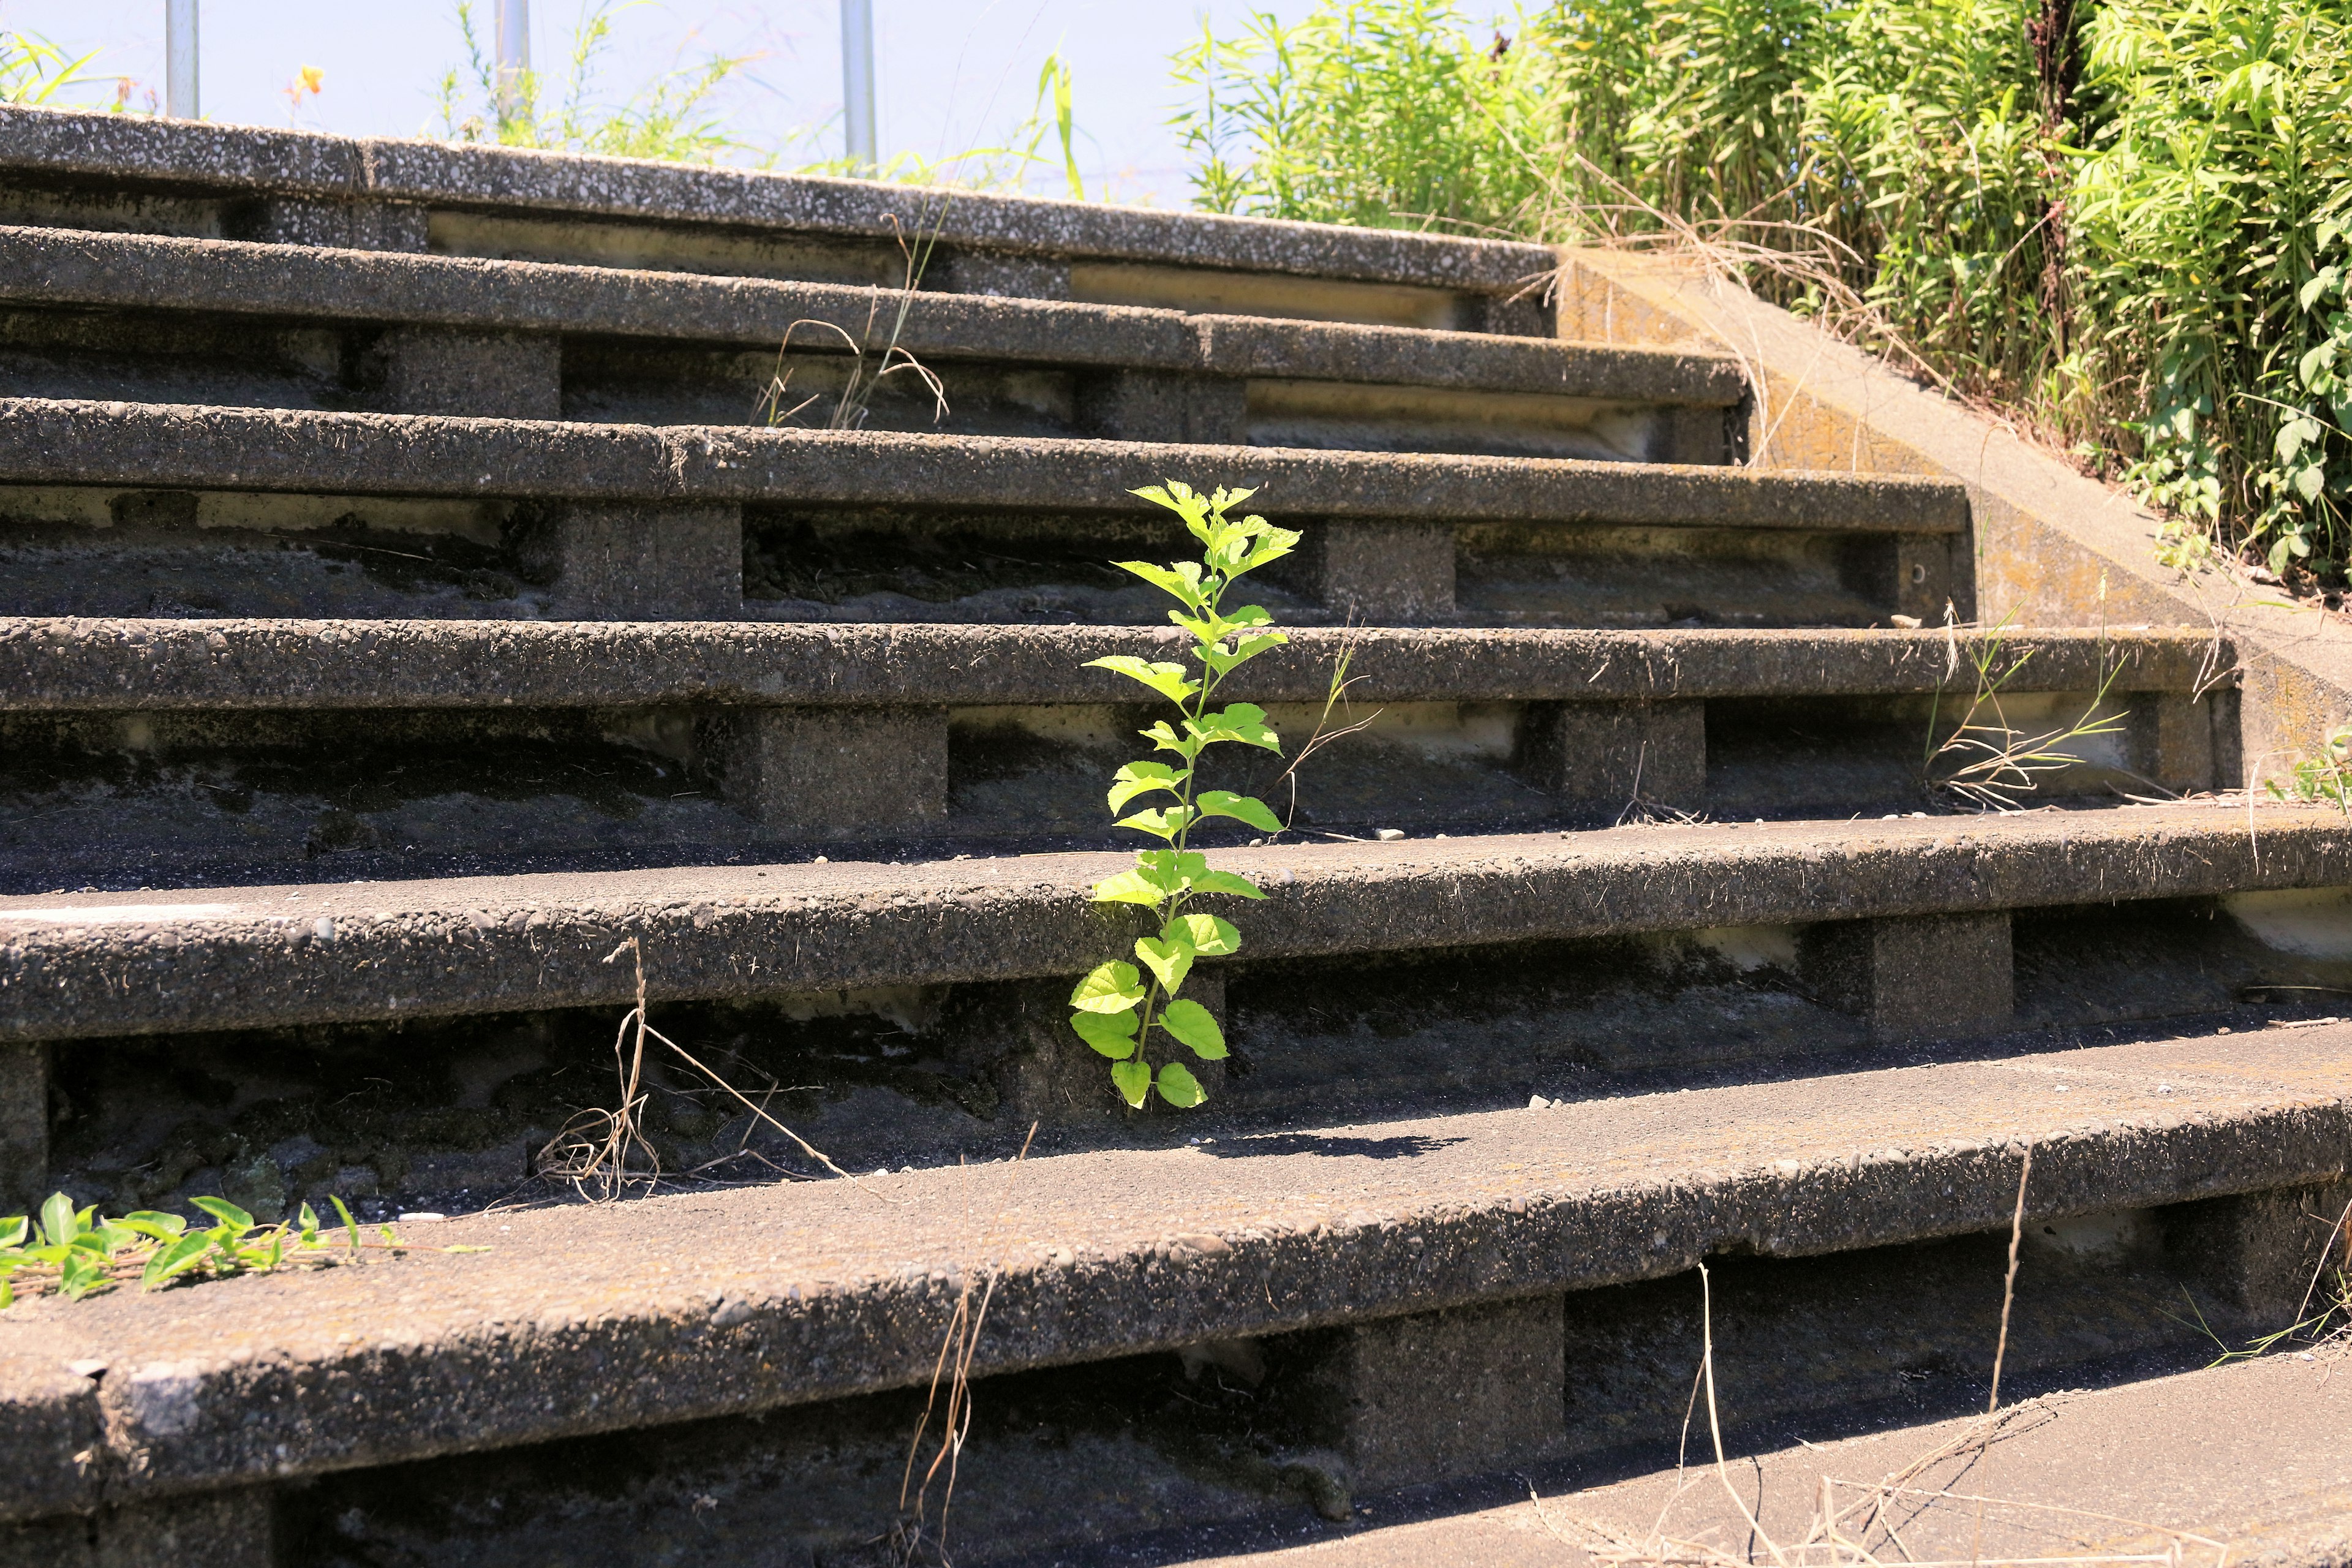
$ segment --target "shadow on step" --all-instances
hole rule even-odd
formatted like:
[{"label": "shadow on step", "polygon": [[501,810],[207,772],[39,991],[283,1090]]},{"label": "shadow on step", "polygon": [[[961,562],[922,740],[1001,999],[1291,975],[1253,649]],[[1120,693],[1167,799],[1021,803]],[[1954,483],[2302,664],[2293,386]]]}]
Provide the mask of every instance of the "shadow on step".
[{"label": "shadow on step", "polygon": [[[2033,1053],[2170,1026],[2249,1026],[2340,1005],[2333,993],[2251,990],[2257,985],[2347,986],[2347,965],[2277,944],[2293,939],[2200,900],[2020,912],[2014,919],[2015,1027],[1987,1037],[1885,1038],[1802,961],[1807,938],[1798,928],[1746,928],[1381,956],[1216,966],[1232,1052],[1200,1112],[1125,1112],[1100,1061],[1067,1030],[1066,981],[901,986],[740,1002],[657,1004],[655,1023],[761,1108],[853,1171],[1011,1157],[1036,1126],[1037,1153],[1200,1140],[1214,1156],[1314,1152],[1333,1159],[1408,1160],[1433,1145],[1382,1121],[1731,1082],[1801,1079],[1931,1060]],[[268,1218],[341,1194],[368,1217],[403,1207],[466,1212],[502,1199],[562,1200],[569,1189],[534,1175],[537,1154],[575,1115],[615,1104],[613,1010],[568,1010],[58,1043],[51,1049],[51,1181],[80,1200],[126,1211],[220,1192]],[[759,1182],[823,1175],[822,1169],[712,1079],[655,1050],[642,1126],[671,1177]]]}]

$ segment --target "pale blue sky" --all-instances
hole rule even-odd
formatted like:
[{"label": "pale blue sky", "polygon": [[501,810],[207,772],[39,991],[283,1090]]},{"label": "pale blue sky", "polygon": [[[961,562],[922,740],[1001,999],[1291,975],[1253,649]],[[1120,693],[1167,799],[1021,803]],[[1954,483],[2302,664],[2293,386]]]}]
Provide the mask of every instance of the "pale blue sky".
[{"label": "pale blue sky", "polygon": [[[1082,171],[1093,194],[1107,178],[1117,199],[1182,205],[1189,195],[1183,153],[1163,123],[1178,91],[1168,77],[1167,55],[1197,36],[1203,14],[1230,32],[1245,14],[1267,9],[1290,21],[1311,10],[1311,0],[876,0],[882,150],[936,157],[1001,142],[1030,110],[1040,64],[1057,46],[1073,66]],[[324,92],[300,108],[304,126],[357,134],[411,134],[435,120],[434,90],[443,72],[464,60],[453,0],[203,0],[203,106],[209,120],[288,124],[287,86],[304,64],[324,70]],[[646,0],[614,5],[615,44],[604,67],[601,84],[615,98],[684,57],[756,52],[761,58],[725,89],[724,110],[747,140],[772,146],[815,127],[797,161],[840,154],[838,17],[835,0]],[[89,70],[129,77],[161,94],[163,0],[0,0],[0,26],[44,35],[74,52],[100,49]],[[583,0],[533,0],[533,65],[545,76],[561,68]],[[1056,193],[1065,184],[1058,171],[1032,183]]]}]

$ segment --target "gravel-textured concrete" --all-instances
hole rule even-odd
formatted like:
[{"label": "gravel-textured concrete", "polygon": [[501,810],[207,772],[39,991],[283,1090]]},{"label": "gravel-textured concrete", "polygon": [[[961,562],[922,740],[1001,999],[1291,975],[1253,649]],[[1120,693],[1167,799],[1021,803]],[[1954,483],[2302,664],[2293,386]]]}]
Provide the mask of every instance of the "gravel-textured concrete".
[{"label": "gravel-textured concrete", "polygon": [[1120,442],[691,426],[656,427],[0,398],[0,483],[127,483],[151,488],[612,500],[790,501],[799,504],[1101,511],[1147,509],[1126,491],[1168,479],[1258,487],[1257,505],[1282,516],[1773,530],[1836,533],[1958,533],[1968,525],[1964,492],[1950,481],[1587,461],[1156,445]]},{"label": "gravel-textured concrete", "polygon": [[[2331,1180],[2352,1150],[2352,1028],[2340,1026],[2092,1048],[1470,1115],[942,1170],[412,1225],[410,1240],[494,1250],[426,1254],[317,1273],[21,1307],[0,1320],[0,1423],[16,1450],[0,1476],[0,1516],[38,1517],[137,1497],[761,1408],[924,1381],[961,1290],[996,1279],[974,1374],[1668,1275],[1727,1247],[1798,1257],[2005,1226],[2016,1198],[2021,1146],[2035,1149],[2030,1213],[2040,1218]],[[65,1369],[87,1381],[66,1399]]]},{"label": "gravel-textured concrete", "polygon": [[[0,711],[613,706],[655,703],[878,705],[1100,702],[1133,695],[1124,678],[1083,665],[1112,653],[1181,659],[1190,642],[1173,627],[1011,626],[271,620],[138,620],[0,617]],[[1611,631],[1296,628],[1289,647],[1263,656],[1233,679],[1232,694],[1262,701],[1320,700],[1339,650],[1349,646],[1356,701],[1628,700],[1973,690],[1980,636],[1892,631]],[[2191,691],[2210,668],[2228,668],[2231,650],[2195,632],[2060,632],[2005,634],[1993,669],[2010,691],[2095,689],[2112,672],[2114,691]]]},{"label": "gravel-textured concrete", "polygon": [[[1825,1442],[1803,1442],[1733,1462],[1740,1499],[1773,1542],[1790,1553],[1811,1532],[1827,1479],[1840,1509],[1861,1503],[1882,1477],[1914,1489],[1889,1511],[1908,1561],[2007,1563],[2055,1557],[2095,1562],[2177,1552],[2182,1567],[2341,1568],[2352,1556],[2352,1452],[2341,1439],[2352,1418],[2352,1383],[2337,1350],[2313,1359],[2290,1354],[2098,1389],[2047,1394],[2015,1411],[1988,1445],[1973,1419],[1956,1419]],[[1693,1466],[1565,1489],[1551,1487],[1453,1512],[1423,1498],[1370,1500],[1350,1531],[1307,1531],[1312,1541],[1286,1546],[1263,1538],[1237,1547],[1209,1531],[1198,1543],[1164,1543],[1146,1557],[1114,1551],[1062,1561],[1242,1568],[1604,1568],[1611,1542],[1705,1541],[1747,1563],[1771,1563],[1772,1552],[1704,1464],[1710,1455],[1703,1431],[1692,1442]],[[1888,1552],[1885,1531],[1874,1528],[1864,1545]],[[1846,1522],[1857,1535],[1871,1511],[1863,1506]],[[1914,1463],[1958,1448],[1917,1474]]]},{"label": "gravel-textured concrete", "polygon": [[211,192],[231,196],[271,195],[660,222],[888,241],[902,234],[935,234],[942,245],[1009,252],[1297,274],[1511,294],[1556,266],[1548,247],[1507,242],[1101,205],[585,155],[29,109],[0,108],[0,166],[26,174]]},{"label": "gravel-textured concrete", "polygon": [[[1110,853],[1066,853],[908,865],[797,864],[0,900],[0,1038],[35,1039],[617,1004],[632,993],[627,972],[604,960],[626,935],[644,939],[653,995],[710,998],[1079,973],[1142,930],[1125,908],[1092,906],[1086,889],[1131,861]],[[1974,818],[1695,826],[1223,850],[1214,863],[1255,877],[1268,892],[1244,921],[1252,957],[1385,952],[1535,939],[1956,912],[2352,884],[2352,832],[2334,809],[2188,805]]]},{"label": "gravel-textured concrete", "polygon": [[[835,285],[399,253],[324,249],[178,237],[0,226],[0,301],[378,323],[773,347],[797,321],[820,319],[861,332],[876,310],[877,290]],[[1174,310],[921,292],[898,327],[898,344],[924,358],[1186,371],[1216,375],[1399,384],[1705,406],[1732,406],[1745,391],[1737,363],[1720,354],[1666,349],[1617,349],[1471,333],[1216,315],[1187,316]],[[829,336],[797,334],[817,353],[835,346]],[[884,295],[883,322],[895,321],[896,300]]]}]

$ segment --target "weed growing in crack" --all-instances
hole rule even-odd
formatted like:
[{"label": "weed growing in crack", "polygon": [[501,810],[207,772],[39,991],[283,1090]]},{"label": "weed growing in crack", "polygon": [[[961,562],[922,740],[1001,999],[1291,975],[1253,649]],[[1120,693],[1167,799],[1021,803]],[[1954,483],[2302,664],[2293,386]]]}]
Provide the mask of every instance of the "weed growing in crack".
[{"label": "weed growing in crack", "polygon": [[[247,1211],[220,1197],[197,1197],[191,1201],[215,1223],[194,1231],[181,1215],[141,1210],[110,1220],[98,1215],[94,1206],[79,1208],[60,1192],[45,1202],[38,1215],[0,1218],[0,1310],[11,1305],[20,1285],[33,1294],[55,1293],[74,1301],[135,1279],[142,1289],[154,1289],[175,1280],[274,1271],[283,1267],[358,1260],[365,1249],[408,1251],[391,1226],[382,1226],[369,1240],[340,1198],[330,1199],[344,1225],[341,1241],[323,1237],[316,1213],[305,1203],[293,1222],[263,1226]],[[472,1252],[487,1248],[462,1247],[440,1250]]]},{"label": "weed growing in crack", "polygon": [[2318,751],[2297,761],[2284,783],[2275,778],[2265,780],[2265,787],[2273,798],[2310,803],[2329,802],[2352,818],[2352,774],[2347,774],[2347,766],[2352,766],[2352,726],[2341,726],[2326,734]]},{"label": "weed growing in crack", "polygon": [[2101,711],[2122,668],[2106,658],[2103,641],[2100,684],[2080,715],[2071,722],[2037,731],[2011,723],[2003,705],[2004,689],[2034,656],[2031,647],[2013,659],[2007,658],[2009,616],[1962,652],[1948,605],[1946,623],[1948,679],[1966,658],[1973,677],[1971,695],[1957,726],[1947,733],[1941,729],[1942,690],[1934,695],[1922,763],[1922,773],[1930,790],[1958,804],[1979,811],[2013,811],[2050,776],[2081,765],[2085,759],[2070,748],[2079,742],[2122,733],[2127,711]]},{"label": "weed growing in crack", "polygon": [[1107,799],[1115,813],[1140,797],[1169,794],[1175,801],[1120,816],[1118,826],[1148,834],[1166,847],[1138,852],[1136,867],[1094,885],[1094,902],[1149,908],[1160,926],[1157,935],[1138,939],[1133,948],[1151,979],[1123,960],[1106,962],[1083,978],[1071,995],[1072,1027],[1093,1049],[1110,1059],[1112,1082],[1129,1106],[1139,1109],[1152,1091],[1180,1109],[1198,1106],[1206,1096],[1182,1061],[1168,1059],[1155,1071],[1150,1061],[1155,1027],[1207,1061],[1228,1055],[1221,1027],[1206,1006],[1177,995],[1196,960],[1236,952],[1241,938],[1230,921],[1190,908],[1203,894],[1263,899],[1257,886],[1235,873],[1213,870],[1188,846],[1192,827],[1213,816],[1236,819],[1272,834],[1283,826],[1262,801],[1229,791],[1199,789],[1199,760],[1210,746],[1231,742],[1281,752],[1281,741],[1255,704],[1212,708],[1215,691],[1234,668],[1287,640],[1260,605],[1223,610],[1223,597],[1240,576],[1289,554],[1301,537],[1253,514],[1235,520],[1228,514],[1255,492],[1221,489],[1205,498],[1179,481],[1132,492],[1177,513],[1202,547],[1201,559],[1163,566],[1133,561],[1116,563],[1179,601],[1169,618],[1195,639],[1192,656],[1202,668],[1195,679],[1183,665],[1118,655],[1088,662],[1136,681],[1177,705],[1178,721],[1160,721],[1140,733],[1177,762],[1138,761],[1118,769]]},{"label": "weed growing in crack", "polygon": [[944,418],[949,411],[943,379],[902,345],[901,339],[946,216],[949,198],[941,198],[919,239],[910,244],[894,214],[889,218],[904,258],[904,272],[887,334],[881,340],[878,356],[869,373],[866,355],[876,347],[876,328],[885,302],[880,288],[875,289],[863,335],[853,334],[837,323],[808,317],[791,322],[779,349],[777,366],[753,409],[770,429],[783,426],[823,399],[814,394],[786,408],[792,369],[785,362],[795,332],[804,326],[840,336],[852,356],[851,368],[824,427],[832,430],[861,429],[868,417],[872,398],[887,377],[905,372],[919,381],[934,399],[934,423]]}]

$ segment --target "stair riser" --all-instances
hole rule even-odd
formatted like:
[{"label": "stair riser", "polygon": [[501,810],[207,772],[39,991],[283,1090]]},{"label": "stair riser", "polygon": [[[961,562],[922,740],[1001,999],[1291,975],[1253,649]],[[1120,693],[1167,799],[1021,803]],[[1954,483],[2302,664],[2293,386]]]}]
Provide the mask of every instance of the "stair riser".
[{"label": "stair riser", "polygon": [[[0,717],[0,889],[32,893],[63,886],[160,886],[286,874],[420,875],[509,863],[774,853],[787,844],[869,842],[887,834],[939,843],[1127,841],[1102,807],[1107,779],[1140,751],[1155,709],[1109,704],[139,713]],[[1213,784],[1269,797],[1301,832],[1459,831],[1608,823],[1640,803],[1737,819],[1911,811],[1937,803],[1921,776],[1928,737],[1950,735],[1966,702],[1922,696],[1568,703],[1391,701],[1360,687],[1331,726],[1369,720],[1370,728],[1329,747],[1286,784],[1286,756],[1213,757]],[[2041,776],[2020,798],[2039,801],[2223,787],[2235,777],[2234,706],[2225,699],[2111,691],[2104,708],[2124,729],[2069,743],[2081,765]],[[2021,734],[2067,727],[2095,708],[2093,691],[2010,691],[2002,711]],[[1267,710],[1294,755],[1315,731],[1323,704],[1292,700]],[[1203,844],[1238,844],[1256,832],[1228,823],[1206,830]]]},{"label": "stair riser", "polygon": [[[0,613],[20,616],[652,620],[750,619],[779,622],[1163,625],[1167,600],[1109,565],[1134,553],[1164,560],[1189,552],[1180,535],[1102,513],[1026,514],[786,502],[688,507],[490,502],[322,494],[16,487],[0,490]],[[1307,550],[1254,582],[1251,593],[1286,623],[1602,628],[1882,626],[1893,614],[1939,622],[1948,603],[1966,619],[1971,602],[1966,559],[1945,536],[1740,528],[1393,523],[1290,517],[1308,532]]]},{"label": "stair riser", "polygon": [[[851,363],[811,328],[795,334],[803,352],[780,358],[774,342],[707,350],[640,341],[506,331],[476,331],[37,309],[0,311],[0,396],[663,425],[786,425],[948,434],[1060,437],[1675,463],[1725,463],[1733,456],[1731,409],[1661,407],[1633,398],[1241,377],[1173,371],[1085,370],[971,356],[927,354],[947,407],[904,371],[843,407]],[[766,394],[779,375],[787,388],[772,409]]]},{"label": "stair riser", "polygon": [[[1448,1103],[1486,1107],[1591,1096],[1629,1079],[1686,1081],[1775,1062],[1840,1070],[1900,1055],[1919,1039],[2017,1029],[2052,1032],[2182,1016],[2233,1020],[2241,1029],[2326,1007],[2284,991],[2268,1005],[2242,1003],[2247,987],[2352,983],[2352,927],[2337,918],[2340,957],[2282,949],[2270,903],[2239,900],[2252,926],[2209,900],[2039,910],[2017,917],[1741,928],[1416,954],[1402,960],[1217,963],[1187,985],[1222,1016],[1235,1056],[1186,1126],[1209,1133]],[[57,1185],[114,1208],[152,1207],[217,1191],[262,1214],[337,1195],[399,1207],[476,1208],[530,1178],[540,1152],[577,1110],[614,1101],[611,1010],[578,1010],[433,1021],[59,1042],[47,1053],[18,1047],[0,1091],[20,1109],[12,1186],[26,1203]],[[1067,1031],[1066,982],[868,988],[738,1005],[664,1004],[657,1026],[754,1099],[786,1085],[771,1111],[853,1170],[1010,1155],[1038,1121],[1047,1149],[1116,1142],[1145,1129],[1119,1110],[1102,1063]],[[787,1169],[815,1172],[802,1152],[698,1074],[657,1067],[647,1124],[666,1170],[693,1170],[749,1147]]]}]

